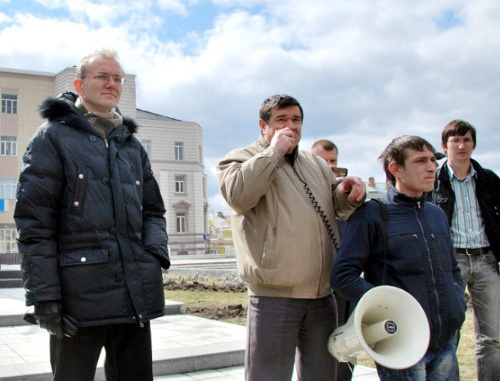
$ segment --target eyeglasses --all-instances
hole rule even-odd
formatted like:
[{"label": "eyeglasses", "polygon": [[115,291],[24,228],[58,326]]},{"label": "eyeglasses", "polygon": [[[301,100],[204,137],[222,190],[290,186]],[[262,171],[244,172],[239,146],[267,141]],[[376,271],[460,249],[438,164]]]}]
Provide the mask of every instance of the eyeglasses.
[{"label": "eyeglasses", "polygon": [[[112,76],[106,73],[100,73],[90,76],[90,77],[104,84],[108,83],[110,79],[112,79],[115,85],[118,86],[122,86],[126,83],[126,79],[124,77],[116,75],[117,76]],[[87,77],[83,76],[82,79]]]},{"label": "eyeglasses", "polygon": [[462,144],[467,145],[473,144],[474,142],[472,138],[462,138],[464,139],[456,138],[449,138],[448,141],[448,143],[454,145],[454,146],[458,146]]}]

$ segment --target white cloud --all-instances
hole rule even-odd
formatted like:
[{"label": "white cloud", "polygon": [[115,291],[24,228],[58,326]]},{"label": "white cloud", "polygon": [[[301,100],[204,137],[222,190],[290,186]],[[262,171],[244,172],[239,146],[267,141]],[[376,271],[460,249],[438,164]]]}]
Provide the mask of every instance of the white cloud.
[{"label": "white cloud", "polygon": [[[11,21],[9,20],[11,20],[9,16],[8,16],[4,13],[0,12],[0,24],[6,23]],[[0,1],[1,3],[1,0]]]},{"label": "white cloud", "polygon": [[[164,10],[170,10],[174,11],[180,15],[185,16],[189,13],[184,3],[187,3],[187,1],[179,0],[158,0],[157,2],[159,7]],[[191,3],[195,3],[192,0]]]},{"label": "white cloud", "polygon": [[448,121],[457,118],[466,119],[478,128],[478,146],[474,155],[486,166],[500,172],[497,150],[500,140],[496,131],[496,122],[499,118],[500,84],[496,79],[500,73],[500,40],[493,37],[500,34],[500,3],[487,0],[398,1],[380,0],[319,0],[311,3],[300,0],[281,2],[266,0],[212,0],[213,5],[220,7],[218,16],[207,30],[188,29],[181,39],[170,39],[164,29],[172,17],[188,17],[195,2],[176,0],[129,2],[108,1],[99,3],[86,0],[71,2],[61,0],[45,2],[46,6],[64,12],[66,16],[9,13],[9,17],[0,13],[0,60],[5,67],[56,72],[76,63],[81,56],[98,47],[107,46],[117,49],[127,72],[136,73],[138,86],[137,107],[176,118],[197,122],[203,127],[210,202],[221,202],[213,170],[218,161],[231,149],[248,144],[258,136],[258,111],[263,98],[276,93],[290,93],[302,103],[305,113],[302,148],[308,150],[313,140],[325,137],[333,139],[340,147],[340,163],[365,179],[372,175],[383,182],[383,174],[377,157],[392,138],[404,134],[421,135],[439,148],[441,130]]}]

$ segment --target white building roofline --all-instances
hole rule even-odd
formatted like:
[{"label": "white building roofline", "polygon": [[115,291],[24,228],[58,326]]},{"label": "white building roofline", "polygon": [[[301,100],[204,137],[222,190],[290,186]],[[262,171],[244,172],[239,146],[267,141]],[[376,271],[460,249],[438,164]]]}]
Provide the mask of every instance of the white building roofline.
[{"label": "white building roofline", "polygon": [[26,70],[17,69],[5,68],[0,67],[0,72],[4,72],[17,74],[32,75],[45,76],[50,77],[54,77],[56,73],[38,71]]},{"label": "white building roofline", "polygon": [[177,121],[181,121],[181,120],[162,115],[143,110],[137,108],[137,117],[140,119],[159,120]]}]

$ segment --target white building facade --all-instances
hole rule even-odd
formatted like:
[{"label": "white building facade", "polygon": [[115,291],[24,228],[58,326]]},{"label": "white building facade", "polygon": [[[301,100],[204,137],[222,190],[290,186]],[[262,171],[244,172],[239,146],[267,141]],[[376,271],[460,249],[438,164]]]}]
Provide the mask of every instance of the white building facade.
[{"label": "white building facade", "polygon": [[[141,110],[136,108],[136,90],[135,75],[126,75],[126,82],[119,107],[121,113],[136,120],[139,127],[136,137],[141,141],[148,152],[154,173],[160,186],[166,209],[167,230],[171,254],[202,254],[206,252],[207,244],[207,188],[203,157],[203,136],[201,126],[194,122],[183,121]],[[18,263],[15,223],[13,217],[17,181],[22,163],[22,156],[31,136],[44,121],[38,114],[38,105],[48,97],[53,97],[65,91],[74,91],[72,83],[75,76],[75,67],[70,67],[56,74],[50,73],[0,68],[0,90],[2,105],[0,117],[0,199],[5,206],[6,211],[0,211],[0,263]]]}]

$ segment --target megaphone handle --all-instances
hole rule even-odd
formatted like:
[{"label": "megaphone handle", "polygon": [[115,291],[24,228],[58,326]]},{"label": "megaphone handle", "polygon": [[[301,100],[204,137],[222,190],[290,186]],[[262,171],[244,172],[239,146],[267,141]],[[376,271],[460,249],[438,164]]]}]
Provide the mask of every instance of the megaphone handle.
[{"label": "megaphone handle", "polygon": [[362,328],[363,337],[365,341],[369,347],[373,348],[376,343],[394,335],[397,331],[396,329],[392,330],[387,329],[389,323],[395,327],[396,327],[395,323],[388,319],[372,324],[363,326]]}]

